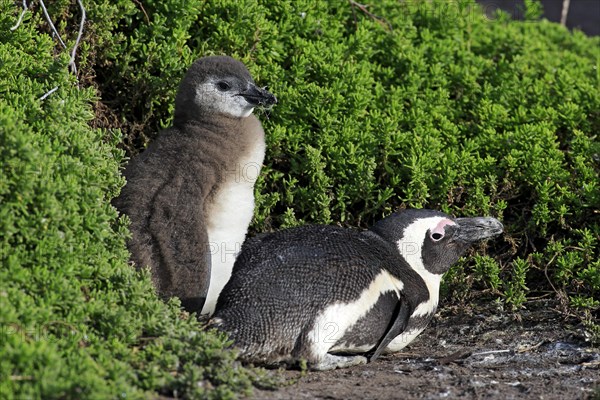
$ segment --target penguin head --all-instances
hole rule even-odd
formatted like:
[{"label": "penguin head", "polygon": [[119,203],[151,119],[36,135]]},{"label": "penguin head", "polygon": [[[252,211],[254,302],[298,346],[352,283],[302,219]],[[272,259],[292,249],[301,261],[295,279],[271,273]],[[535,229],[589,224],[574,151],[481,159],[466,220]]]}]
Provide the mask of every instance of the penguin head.
[{"label": "penguin head", "polygon": [[192,120],[205,118],[208,114],[218,114],[233,118],[241,118],[248,117],[257,106],[267,107],[277,103],[275,96],[264,88],[257,87],[248,70],[243,63],[228,56],[210,56],[201,58],[194,62],[185,75],[180,85],[175,102],[175,118],[182,120]]},{"label": "penguin head", "polygon": [[422,209],[424,210],[406,210],[395,213],[373,225],[372,230],[388,241],[396,245],[401,254],[411,267],[419,272],[424,269],[429,273],[437,275],[442,275],[476,242],[499,235],[503,232],[503,226],[497,219],[489,217],[459,218],[453,218],[441,212]]}]

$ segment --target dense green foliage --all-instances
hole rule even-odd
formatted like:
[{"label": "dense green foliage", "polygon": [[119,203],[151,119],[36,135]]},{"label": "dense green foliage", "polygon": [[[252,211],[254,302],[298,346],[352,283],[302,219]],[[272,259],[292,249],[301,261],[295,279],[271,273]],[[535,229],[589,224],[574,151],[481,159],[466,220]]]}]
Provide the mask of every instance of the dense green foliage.
[{"label": "dense green foliage", "polygon": [[[143,8],[131,6],[116,25],[119,35],[102,54],[96,68],[103,99],[117,112],[125,111],[126,148],[134,155],[161,127],[170,124],[173,97],[179,77],[194,58],[213,53],[234,55],[247,63],[260,84],[269,84],[281,103],[262,117],[268,136],[268,151],[258,190],[255,232],[306,223],[340,223],[350,226],[366,226],[395,209],[405,207],[431,207],[459,215],[495,215],[507,226],[504,242],[498,240],[486,254],[456,268],[447,276],[447,289],[457,297],[470,297],[471,288],[488,288],[514,309],[521,307],[530,291],[557,290],[557,296],[581,308],[591,322],[600,305],[598,297],[600,214],[600,143],[596,134],[600,127],[599,40],[545,21],[512,22],[504,15],[487,17],[469,1],[379,2],[368,8],[371,16],[350,1],[324,2],[225,1],[185,2],[185,10],[160,2],[145,2]],[[539,4],[528,0],[527,19],[539,18]]]},{"label": "dense green foliage", "polygon": [[[89,20],[79,52],[80,83],[97,89],[96,117],[90,122],[94,91],[78,88],[66,71],[67,57],[53,40],[39,10],[34,9],[15,32],[8,31],[20,12],[11,1],[0,0],[0,150],[3,159],[0,180],[0,231],[2,267],[0,271],[0,389],[9,396],[56,398],[143,396],[145,390],[199,397],[206,390],[216,396],[247,387],[250,377],[232,363],[231,354],[219,350],[223,342],[201,331],[197,323],[179,316],[176,303],[164,305],[152,294],[148,279],[128,269],[123,244],[125,233],[108,202],[122,183],[116,170],[122,154],[115,149],[116,131],[92,129],[86,125],[122,129],[126,152],[134,155],[171,119],[176,84],[194,59],[207,54],[229,54],[245,62],[260,85],[269,85],[280,101],[273,110],[260,116],[267,133],[268,150],[257,192],[255,232],[312,222],[364,227],[399,207],[429,207],[460,215],[493,215],[505,222],[506,234],[455,268],[446,277],[446,291],[454,298],[468,298],[483,289],[517,311],[531,295],[550,293],[580,315],[592,332],[600,310],[600,143],[597,134],[600,129],[600,41],[545,21],[515,22],[500,14],[490,19],[469,1],[378,1],[366,11],[347,1],[152,0],[142,2],[95,0],[86,4]],[[60,0],[49,8],[61,33],[73,45],[79,14],[70,1]],[[528,18],[539,16],[535,4],[529,1]],[[59,89],[43,101],[38,98],[57,85]]]},{"label": "dense green foliage", "polygon": [[[125,249],[126,227],[115,224],[116,214],[109,201],[120,189],[119,164],[123,151],[116,151],[117,136],[105,141],[107,132],[90,128],[87,123],[94,117],[90,104],[95,90],[78,89],[74,77],[67,72],[68,56],[53,57],[54,44],[50,36],[36,32],[35,25],[40,21],[28,21],[13,33],[8,30],[14,23],[12,1],[1,1],[0,6],[0,152],[2,163],[0,171],[0,376],[0,399],[73,399],[148,398],[149,393],[162,392],[192,398],[224,398],[249,389],[251,381],[249,372],[238,367],[234,354],[223,350],[226,340],[205,332],[196,319],[183,317],[177,301],[166,304],[155,296],[148,276],[139,274],[127,264],[128,255]],[[55,86],[58,90],[40,99]]]}]

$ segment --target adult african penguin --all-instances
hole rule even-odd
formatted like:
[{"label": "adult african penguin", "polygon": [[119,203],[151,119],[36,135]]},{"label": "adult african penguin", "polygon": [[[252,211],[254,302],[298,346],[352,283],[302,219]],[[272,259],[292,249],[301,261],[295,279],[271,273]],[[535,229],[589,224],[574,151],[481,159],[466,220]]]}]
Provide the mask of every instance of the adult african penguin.
[{"label": "adult african penguin", "polygon": [[375,224],[369,231],[359,231],[331,226],[305,226],[261,235],[246,241],[235,264],[232,277],[221,293],[210,325],[228,333],[243,360],[263,364],[296,363],[304,358],[311,369],[322,370],[346,367],[376,359],[382,352],[397,352],[411,342],[426,326],[435,313],[438,303],[440,281],[443,275],[473,243],[503,233],[503,225],[495,218],[452,218],[443,213],[430,210],[406,210],[391,215]]},{"label": "adult african penguin", "polygon": [[124,172],[127,183],[113,203],[118,210],[129,217],[132,237],[127,243],[136,267],[149,267],[157,291],[164,298],[178,296],[187,310],[204,314],[212,313],[219,293],[229,278],[236,256],[240,249],[253,214],[254,202],[253,188],[263,161],[265,150],[264,132],[260,122],[252,113],[255,107],[270,106],[277,102],[275,96],[266,90],[257,86],[244,64],[228,56],[213,56],[202,58],[194,62],[182,80],[176,96],[173,126],[162,131],[143,153],[129,162]]}]

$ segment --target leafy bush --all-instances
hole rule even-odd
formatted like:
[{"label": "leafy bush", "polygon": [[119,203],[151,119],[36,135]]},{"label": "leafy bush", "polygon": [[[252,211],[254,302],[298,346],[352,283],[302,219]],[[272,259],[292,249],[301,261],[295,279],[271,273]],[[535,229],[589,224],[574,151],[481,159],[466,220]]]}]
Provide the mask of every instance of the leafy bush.
[{"label": "leafy bush", "polygon": [[[95,127],[123,129],[123,147],[129,155],[138,153],[162,126],[170,124],[176,84],[194,58],[210,54],[229,54],[245,62],[260,85],[268,84],[281,101],[273,111],[261,116],[267,134],[268,152],[257,190],[257,208],[252,230],[261,231],[306,223],[333,223],[364,227],[399,207],[432,207],[457,215],[494,215],[505,222],[506,236],[477,251],[480,255],[449,271],[445,289],[455,298],[467,298],[481,288],[518,310],[532,293],[553,291],[564,304],[578,310],[591,332],[598,336],[600,204],[600,112],[598,40],[545,21],[511,21],[504,14],[488,18],[470,1],[379,1],[365,9],[350,1],[151,0],[142,2],[96,0],[86,4],[89,22],[79,53],[80,83],[96,88],[101,101],[94,103],[96,116],[92,122],[89,104],[94,94],[90,89],[77,90],[65,70],[66,56],[52,57],[50,36],[33,31],[49,32],[36,9],[16,32],[9,32],[19,10],[8,0],[0,0],[0,93],[0,125],[3,168],[0,182],[2,255],[0,301],[2,390],[30,397],[84,397],[91,393],[139,397],[155,391],[192,397],[206,390],[217,397],[248,386],[248,374],[235,368],[230,354],[221,352],[223,341],[203,333],[196,322],[179,317],[176,303],[161,304],[151,292],[147,277],[139,277],[125,265],[124,232],[108,202],[121,185],[116,169],[122,154],[114,149],[117,133],[88,128],[87,120]],[[49,8],[63,37],[72,45],[79,15],[71,2],[60,0]],[[528,0],[528,19],[539,17],[537,3]],[[56,85],[60,88],[43,102],[38,98]],[[39,331],[52,340],[36,340]]]},{"label": "leafy bush", "polygon": [[234,354],[223,350],[226,340],[204,331],[195,318],[183,317],[177,301],[166,304],[157,298],[147,275],[138,273],[128,265],[124,243],[127,233],[124,223],[116,224],[116,213],[109,201],[123,184],[118,170],[123,151],[115,151],[119,136],[87,126],[94,115],[90,106],[95,90],[79,88],[67,69],[68,56],[53,56],[54,43],[49,35],[37,33],[34,28],[40,20],[27,21],[12,33],[9,29],[14,23],[14,2],[2,0],[0,6],[0,177],[0,371],[0,398],[8,399],[146,398],[156,392],[193,398],[224,398],[249,389],[252,376],[236,364]]},{"label": "leafy bush", "polygon": [[526,21],[512,21],[503,13],[488,18],[470,1],[378,1],[366,10],[353,2],[211,0],[206,2],[185,2],[185,9],[166,2],[147,2],[122,16],[112,45],[98,56],[96,67],[104,102],[126,108],[126,147],[131,155],[139,151],[161,126],[169,125],[176,83],[193,58],[214,53],[234,55],[247,63],[260,84],[269,84],[281,102],[262,118],[267,134],[268,152],[259,184],[254,232],[308,223],[334,223],[365,227],[398,207],[432,207],[457,215],[497,215],[507,227],[504,243],[493,243],[487,254],[456,267],[448,276],[446,290],[456,297],[469,296],[472,288],[488,288],[514,309],[521,308],[530,292],[555,290],[558,297],[583,310],[588,322],[594,322],[598,312],[598,239],[600,231],[600,143],[596,135],[600,128],[600,107],[598,51],[599,40],[545,21],[535,21],[540,15],[539,3],[527,0]]}]

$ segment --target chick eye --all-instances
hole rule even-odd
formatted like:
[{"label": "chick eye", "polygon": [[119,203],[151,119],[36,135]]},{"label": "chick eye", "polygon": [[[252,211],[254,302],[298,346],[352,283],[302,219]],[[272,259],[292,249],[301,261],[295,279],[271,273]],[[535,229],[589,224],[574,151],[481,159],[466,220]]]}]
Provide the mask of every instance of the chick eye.
[{"label": "chick eye", "polygon": [[226,91],[230,89],[230,85],[227,82],[223,81],[218,81],[216,85],[219,91]]},{"label": "chick eye", "polygon": [[437,241],[441,240],[444,236],[443,234],[436,232],[434,234],[433,232],[430,236],[433,241]]}]

